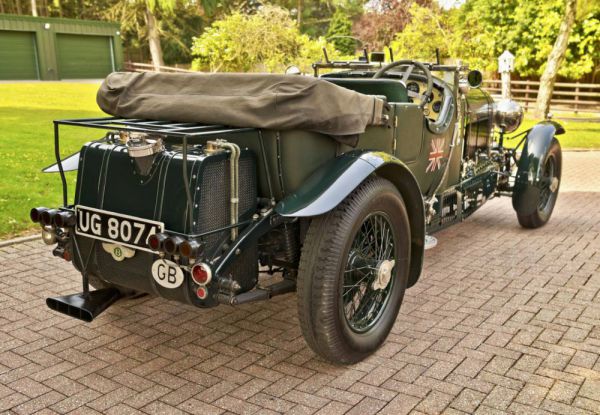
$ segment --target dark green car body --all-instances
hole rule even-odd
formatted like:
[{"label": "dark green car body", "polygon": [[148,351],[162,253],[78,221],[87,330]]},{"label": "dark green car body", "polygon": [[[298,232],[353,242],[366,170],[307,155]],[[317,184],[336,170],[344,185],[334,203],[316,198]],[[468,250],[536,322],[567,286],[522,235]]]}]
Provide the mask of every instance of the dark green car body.
[{"label": "dark green car body", "polygon": [[[54,254],[72,262],[83,275],[84,293],[47,300],[49,307],[89,322],[120,296],[147,293],[200,307],[251,302],[295,290],[301,252],[310,223],[335,211],[365,182],[377,177],[393,184],[408,214],[409,260],[406,288],[416,284],[421,274],[427,235],[464,220],[492,197],[511,196],[518,215],[531,215],[539,208],[541,195],[550,188],[555,195],[561,170],[548,177],[546,165],[558,134],[565,132],[556,122],[544,121],[522,135],[516,150],[503,147],[505,135],[493,98],[477,85],[467,85],[465,67],[427,64],[439,77],[428,78],[425,73],[391,73],[384,79],[372,79],[377,66],[347,64],[342,71],[322,75],[322,79],[361,93],[385,98],[385,125],[370,125],[350,145],[326,135],[302,130],[276,130],[113,118],[55,121],[57,169],[63,177],[64,205],[57,209],[32,209],[32,219],[43,224],[44,239],[55,245]],[[59,148],[59,126],[73,125],[110,131],[99,140],[85,144],[76,158],[77,185],[73,194],[68,193]],[[143,161],[133,158],[128,142],[135,133],[160,139],[161,148]],[[259,266],[263,272],[283,272],[283,281],[267,288],[259,284]],[[137,241],[132,242],[132,226],[141,229]],[[184,253],[183,242],[196,249],[193,254]],[[234,162],[234,149],[239,148],[239,161]],[[97,234],[89,233],[95,219]],[[431,79],[431,91],[422,92]],[[89,291],[89,283],[99,291]],[[199,263],[203,268],[194,275]]]}]

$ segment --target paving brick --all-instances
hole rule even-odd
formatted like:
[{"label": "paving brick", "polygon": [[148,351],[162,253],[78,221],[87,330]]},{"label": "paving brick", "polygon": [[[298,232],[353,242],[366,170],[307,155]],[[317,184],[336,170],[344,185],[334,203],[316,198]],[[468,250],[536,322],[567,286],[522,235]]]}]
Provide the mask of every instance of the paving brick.
[{"label": "paving brick", "polygon": [[442,361],[438,361],[425,372],[424,375],[435,379],[442,380],[452,372],[457,365],[458,364],[450,362]]},{"label": "paving brick", "polygon": [[184,415],[185,412],[177,408],[159,401],[155,401],[142,408],[142,412],[152,415]]},{"label": "paving brick", "polygon": [[525,386],[517,396],[516,401],[523,404],[534,406],[539,406],[546,396],[548,392],[548,389],[543,387],[531,384],[526,384]]},{"label": "paving brick", "polygon": [[100,412],[104,412],[117,404],[122,402],[136,393],[135,391],[126,387],[120,387],[112,391],[102,395],[95,399],[87,403],[87,407],[88,406]]},{"label": "paving brick", "polygon": [[25,401],[19,405],[12,408],[13,412],[20,415],[31,414],[35,413],[38,414],[45,410],[51,411],[48,408],[48,407],[66,398],[65,396],[55,391],[51,391],[47,393]]},{"label": "paving brick", "polygon": [[378,413],[388,402],[368,397],[365,398],[355,405],[345,414],[350,415],[370,415]]},{"label": "paving brick", "polygon": [[454,396],[437,391],[432,391],[429,395],[416,406],[416,409],[424,413],[429,414],[438,414],[442,413],[445,408],[447,408],[454,398]]},{"label": "paving brick", "polygon": [[420,401],[420,399],[409,395],[398,394],[395,398],[386,405],[380,412],[380,414],[385,415],[399,415],[408,414]]},{"label": "paving brick", "polygon": [[247,401],[243,401],[239,399],[230,396],[226,396],[219,399],[213,403],[215,406],[219,407],[236,414],[245,415],[257,413],[260,409],[260,407],[251,403]]},{"label": "paving brick", "polygon": [[178,408],[188,413],[198,415],[218,415],[224,413],[226,409],[220,408],[215,406],[192,398],[180,404]]},{"label": "paving brick", "polygon": [[476,409],[482,402],[486,395],[483,393],[468,389],[465,388],[459,395],[459,396],[454,399],[450,405],[454,409],[456,409],[468,413],[473,413]]},{"label": "paving brick", "polygon": [[52,390],[43,384],[33,380],[29,378],[22,378],[8,385],[10,388],[27,396],[30,398],[34,398]]},{"label": "paving brick", "polygon": [[567,404],[571,404],[573,400],[576,396],[579,389],[579,385],[574,384],[558,380],[554,384],[547,395],[547,399]]},{"label": "paving brick", "polygon": [[484,405],[500,410],[504,410],[511,404],[519,392],[515,390],[500,386],[496,386],[485,398],[483,402]]},{"label": "paving brick", "polygon": [[582,397],[587,398],[591,400],[598,401],[600,406],[600,379],[586,379],[580,389],[579,393]]},{"label": "paving brick", "polygon": [[299,404],[313,408],[319,409],[321,408],[330,402],[330,400],[321,397],[306,393],[293,390],[284,395],[285,399]]},{"label": "paving brick", "polygon": [[50,408],[60,413],[66,413],[74,410],[88,403],[102,395],[98,392],[90,389],[85,389],[54,404]]}]

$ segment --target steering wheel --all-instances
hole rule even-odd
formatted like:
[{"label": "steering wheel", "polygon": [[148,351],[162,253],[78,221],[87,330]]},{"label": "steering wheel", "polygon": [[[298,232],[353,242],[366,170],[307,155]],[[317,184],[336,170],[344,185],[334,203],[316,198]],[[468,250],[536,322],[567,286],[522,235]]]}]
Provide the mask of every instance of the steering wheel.
[{"label": "steering wheel", "polygon": [[399,66],[407,66],[403,73],[401,81],[406,85],[410,75],[414,69],[416,67],[422,71],[425,75],[427,84],[427,88],[424,94],[422,95],[412,91],[407,91],[410,98],[417,98],[421,100],[419,107],[422,109],[426,106],[432,96],[433,86],[433,79],[430,71],[423,63],[412,60],[398,60],[384,66],[375,73],[372,79],[377,79],[382,77],[390,70]]}]

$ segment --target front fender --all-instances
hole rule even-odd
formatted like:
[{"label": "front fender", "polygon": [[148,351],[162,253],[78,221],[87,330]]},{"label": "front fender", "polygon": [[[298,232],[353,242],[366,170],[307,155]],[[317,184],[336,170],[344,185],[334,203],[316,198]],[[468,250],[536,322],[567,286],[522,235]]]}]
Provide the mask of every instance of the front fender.
[{"label": "front fender", "polygon": [[403,198],[409,216],[411,231],[411,254],[410,273],[408,283],[409,287],[416,283],[421,273],[423,261],[425,232],[425,215],[423,199],[418,183],[411,172],[402,161],[384,152],[356,150],[338,156],[315,171],[296,192],[286,197],[276,205],[275,210],[280,216],[295,217],[309,217],[321,215],[330,211],[338,205],[371,174],[376,174],[389,180],[396,186]]},{"label": "front fender", "polygon": [[564,134],[565,130],[561,125],[553,121],[546,121],[536,124],[527,134],[524,146],[518,164],[518,168],[514,186],[512,200],[514,209],[522,214],[528,214],[534,212],[537,208],[537,203],[539,199],[539,189],[537,185],[542,174],[542,170],[545,158],[556,135]]}]

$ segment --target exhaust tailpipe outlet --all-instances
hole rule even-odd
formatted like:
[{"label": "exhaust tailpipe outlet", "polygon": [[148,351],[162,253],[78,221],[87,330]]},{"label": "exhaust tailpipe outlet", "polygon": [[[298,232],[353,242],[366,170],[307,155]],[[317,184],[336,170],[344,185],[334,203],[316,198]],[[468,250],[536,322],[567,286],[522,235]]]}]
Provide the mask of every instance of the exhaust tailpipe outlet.
[{"label": "exhaust tailpipe outlet", "polygon": [[46,303],[49,308],[53,310],[77,319],[87,322],[91,322],[99,315],[111,305],[121,298],[120,290],[110,287],[84,293],[79,293],[66,296],[46,298]]},{"label": "exhaust tailpipe outlet", "polygon": [[55,215],[59,212],[57,209],[49,209],[43,211],[40,216],[40,223],[41,223],[46,226],[53,226],[54,219]]},{"label": "exhaust tailpipe outlet", "polygon": [[36,208],[32,208],[30,211],[30,218],[32,222],[36,223],[40,223],[41,219],[42,213],[50,209],[43,207],[38,207]]}]

